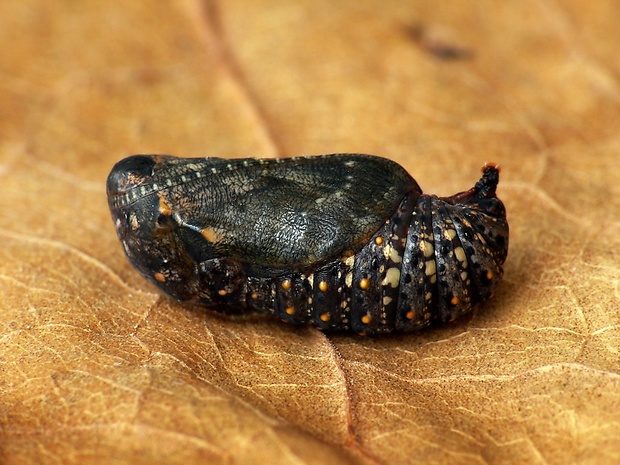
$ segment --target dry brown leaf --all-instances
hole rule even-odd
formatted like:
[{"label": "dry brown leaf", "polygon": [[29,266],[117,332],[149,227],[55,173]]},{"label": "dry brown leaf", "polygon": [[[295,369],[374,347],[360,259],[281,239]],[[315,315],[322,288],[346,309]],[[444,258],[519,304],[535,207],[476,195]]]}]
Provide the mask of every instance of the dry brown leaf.
[{"label": "dry brown leaf", "polygon": [[[0,3],[0,204],[0,331],[0,461],[5,464],[38,463],[94,464],[317,463],[386,464],[612,463],[620,461],[620,88],[620,19],[615,1],[512,2],[358,1],[216,1],[122,2],[24,0]],[[342,151],[384,154],[404,164],[426,190],[445,195],[470,187],[485,160],[503,165],[500,194],[508,210],[512,237],[505,282],[494,300],[457,324],[420,333],[384,338],[326,336],[311,328],[294,328],[258,317],[235,320],[199,309],[184,307],[161,296],[124,259],[107,208],[103,181],[114,162],[127,154],[157,152],[188,156],[281,156]]]}]

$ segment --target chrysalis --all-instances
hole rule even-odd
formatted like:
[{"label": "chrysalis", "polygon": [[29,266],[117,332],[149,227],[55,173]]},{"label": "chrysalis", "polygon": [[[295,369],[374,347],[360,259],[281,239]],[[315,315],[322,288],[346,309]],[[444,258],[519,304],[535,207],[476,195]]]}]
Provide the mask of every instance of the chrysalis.
[{"label": "chrysalis", "polygon": [[397,163],[380,157],[357,154],[338,154],[321,156],[274,159],[179,158],[162,155],[136,155],[117,162],[107,180],[108,201],[119,238],[131,263],[148,279],[176,300],[196,302],[225,313],[264,312],[291,323],[311,323],[324,330],[345,330],[368,334],[416,330],[437,321],[450,321],[470,311],[475,304],[489,298],[500,281],[508,249],[508,227],[504,206],[495,194],[500,172],[494,164],[485,165],[481,179],[470,190],[447,197],[423,194],[416,181]]}]

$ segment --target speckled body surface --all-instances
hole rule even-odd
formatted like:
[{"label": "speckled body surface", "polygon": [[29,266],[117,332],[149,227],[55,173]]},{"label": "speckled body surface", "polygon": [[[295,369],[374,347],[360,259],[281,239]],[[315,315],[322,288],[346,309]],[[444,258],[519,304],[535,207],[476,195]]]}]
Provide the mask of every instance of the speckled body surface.
[{"label": "speckled body surface", "polygon": [[177,300],[197,302],[226,313],[256,311],[271,314],[290,323],[311,323],[324,330],[346,330],[369,334],[420,329],[436,321],[450,321],[468,312],[476,303],[488,299],[501,279],[508,248],[508,227],[504,206],[495,193],[500,171],[493,165],[484,166],[482,179],[470,190],[445,198],[423,194],[416,181],[399,165],[385,158],[358,154],[339,154],[285,159],[257,159],[179,158],[162,155],[136,155],[117,162],[109,176],[107,186],[109,204],[117,232],[129,261],[148,279]]}]

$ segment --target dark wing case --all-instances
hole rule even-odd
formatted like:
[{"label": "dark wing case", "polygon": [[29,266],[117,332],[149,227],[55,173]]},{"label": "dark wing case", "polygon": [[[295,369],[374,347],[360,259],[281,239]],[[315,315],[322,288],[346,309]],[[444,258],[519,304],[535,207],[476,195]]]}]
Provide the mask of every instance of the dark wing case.
[{"label": "dark wing case", "polygon": [[[413,178],[398,164],[383,158],[353,154],[282,159],[185,159],[158,155],[149,179],[142,182],[148,187],[146,196],[157,195],[173,214],[173,218],[180,227],[200,233],[209,244],[206,248],[212,256],[196,257],[203,260],[216,257],[231,257],[257,267],[278,268],[302,268],[325,262],[342,254],[359,250],[395,211],[406,192],[420,189]],[[113,169],[110,179],[114,178],[115,170],[127,171],[127,162],[122,161]]]}]

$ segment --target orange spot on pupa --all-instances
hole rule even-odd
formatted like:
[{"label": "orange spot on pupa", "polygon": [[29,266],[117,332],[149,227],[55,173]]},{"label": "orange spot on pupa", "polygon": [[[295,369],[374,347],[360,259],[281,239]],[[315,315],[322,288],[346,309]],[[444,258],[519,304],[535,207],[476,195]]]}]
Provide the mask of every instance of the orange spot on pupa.
[{"label": "orange spot on pupa", "polygon": [[290,280],[286,280],[281,283],[281,286],[283,290],[288,290],[290,289],[292,285]]},{"label": "orange spot on pupa", "polygon": [[202,230],[201,229],[201,234],[208,242],[212,243],[216,243],[220,241],[221,237],[219,233],[214,229],[209,227],[207,227]]},{"label": "orange spot on pupa", "polygon": [[159,210],[161,214],[168,216],[170,216],[172,213],[171,207],[168,205],[162,195],[160,195],[159,198]]},{"label": "orange spot on pupa", "polygon": [[366,290],[369,289],[370,285],[370,281],[368,278],[364,278],[360,280],[359,286],[362,290]]},{"label": "orange spot on pupa", "polygon": [[364,324],[369,324],[371,321],[371,316],[367,314],[362,316],[361,321]]}]

